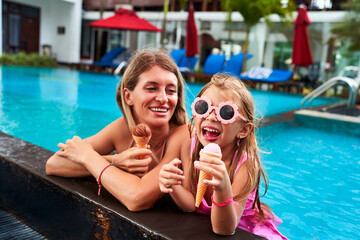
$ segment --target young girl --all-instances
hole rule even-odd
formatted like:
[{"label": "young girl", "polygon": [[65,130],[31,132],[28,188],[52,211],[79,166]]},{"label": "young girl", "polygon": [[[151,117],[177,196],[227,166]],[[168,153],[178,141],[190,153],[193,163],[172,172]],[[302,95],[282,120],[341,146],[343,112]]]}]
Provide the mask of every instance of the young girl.
[{"label": "young girl", "polygon": [[[175,159],[161,168],[159,175],[159,184],[162,192],[169,193],[179,208],[185,211],[195,211],[211,216],[212,229],[216,234],[229,235],[238,227],[269,239],[288,239],[278,231],[277,227],[282,221],[271,213],[270,209],[259,200],[259,186],[261,177],[265,184],[265,193],[268,186],[267,177],[258,155],[259,150],[257,145],[254,128],[255,117],[253,99],[246,87],[238,78],[224,74],[215,74],[209,83],[205,85],[192,105],[192,110],[195,129],[189,129],[195,136],[183,144],[181,150],[181,160]],[[195,208],[195,199],[199,170],[204,171],[213,177],[209,180],[203,180],[208,186],[199,208]],[[199,156],[200,150],[209,143],[216,143],[221,147],[222,158]],[[181,164],[184,171],[179,168]]]}]

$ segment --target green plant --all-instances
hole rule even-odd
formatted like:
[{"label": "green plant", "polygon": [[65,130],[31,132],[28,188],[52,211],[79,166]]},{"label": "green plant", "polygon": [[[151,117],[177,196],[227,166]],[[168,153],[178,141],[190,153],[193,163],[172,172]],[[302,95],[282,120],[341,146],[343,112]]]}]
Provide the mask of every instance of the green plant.
[{"label": "green plant", "polygon": [[242,70],[244,71],[246,68],[246,56],[248,51],[249,39],[249,34],[252,28],[263,18],[268,25],[272,24],[269,18],[270,14],[275,14],[279,16],[282,22],[287,22],[289,23],[292,19],[292,14],[294,10],[296,10],[294,3],[290,0],[284,7],[281,0],[223,0],[222,3],[222,9],[229,12],[229,16],[228,21],[231,22],[231,12],[235,11],[239,12],[243,17],[246,28],[246,32],[245,41],[242,50],[244,54],[244,58]]},{"label": "green plant", "polygon": [[350,42],[349,51],[360,50],[360,27],[359,29],[360,21],[360,0],[350,0],[350,1],[342,4],[342,7],[347,10],[347,12],[342,21],[333,25],[331,28],[331,32],[335,35],[338,40],[346,40]]},{"label": "green plant", "polygon": [[35,53],[27,54],[23,52],[20,52],[15,54],[3,53],[1,57],[0,58],[0,64],[5,65],[29,66],[44,67],[57,67],[58,65],[56,61],[52,58],[48,56],[40,56],[39,54]]}]

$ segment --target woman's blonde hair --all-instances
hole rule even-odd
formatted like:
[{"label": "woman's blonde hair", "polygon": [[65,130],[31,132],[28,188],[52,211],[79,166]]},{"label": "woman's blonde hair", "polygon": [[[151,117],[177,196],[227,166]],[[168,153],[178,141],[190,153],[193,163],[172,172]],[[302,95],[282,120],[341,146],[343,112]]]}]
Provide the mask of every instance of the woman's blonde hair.
[{"label": "woman's blonde hair", "polygon": [[177,66],[173,60],[165,51],[159,49],[147,48],[143,48],[145,49],[138,50],[132,57],[127,66],[120,83],[117,88],[116,97],[117,103],[131,131],[136,125],[131,106],[128,105],[124,99],[124,88],[128,88],[132,92],[137,85],[140,75],[150,69],[151,67],[158,66],[162,68],[175,74],[178,81],[178,87],[177,91],[178,97],[178,101],[173,115],[169,123],[172,123],[176,125],[182,125],[187,123],[187,118],[185,106],[184,87],[184,81],[182,76]]},{"label": "woman's blonde hair", "polygon": [[[199,98],[205,91],[211,87],[215,87],[221,91],[237,105],[241,114],[247,119],[247,122],[253,124],[253,128],[246,137],[241,139],[239,144],[237,147],[237,140],[234,138],[234,156],[236,151],[238,152],[236,159],[230,163],[228,171],[229,176],[232,183],[234,175],[242,154],[247,154],[247,161],[243,164],[247,164],[247,168],[249,179],[244,189],[237,195],[233,197],[236,202],[244,199],[257,187],[255,202],[261,220],[265,219],[265,214],[261,207],[262,205],[259,198],[259,187],[260,179],[264,180],[265,190],[265,194],[268,187],[268,178],[265,170],[263,166],[259,155],[260,151],[257,144],[255,133],[255,129],[259,121],[255,116],[254,106],[254,102],[251,94],[248,90],[246,86],[241,80],[234,76],[222,73],[214,75],[211,79],[211,81],[204,86],[198,95]],[[196,184],[198,179],[199,171],[194,169],[193,164],[190,164],[190,176],[192,177],[191,186],[194,194],[195,194]],[[198,159],[200,150],[204,147],[196,137],[196,142],[194,150],[192,154],[192,162]],[[194,124],[194,117],[191,118],[190,131],[193,132]]]}]

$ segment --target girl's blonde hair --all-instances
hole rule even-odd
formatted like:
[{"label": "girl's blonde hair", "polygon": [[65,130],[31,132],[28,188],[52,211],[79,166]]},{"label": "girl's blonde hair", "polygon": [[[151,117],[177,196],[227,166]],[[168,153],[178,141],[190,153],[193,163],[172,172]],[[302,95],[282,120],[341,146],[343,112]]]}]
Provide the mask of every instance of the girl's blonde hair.
[{"label": "girl's blonde hair", "polygon": [[[240,140],[239,147],[234,139],[234,155],[237,149],[238,153],[235,160],[231,162],[228,171],[228,173],[232,183],[236,168],[240,160],[241,155],[246,153],[248,157],[246,161],[249,179],[244,189],[239,194],[234,197],[234,201],[239,201],[244,199],[257,187],[256,195],[254,205],[256,204],[258,211],[258,217],[263,220],[266,217],[261,204],[259,197],[259,188],[260,178],[264,181],[265,189],[264,196],[268,187],[268,178],[265,170],[263,166],[259,155],[260,151],[258,147],[255,132],[255,128],[258,124],[258,120],[255,116],[254,103],[252,96],[243,82],[239,79],[237,77],[222,73],[214,75],[211,79],[211,81],[204,86],[198,95],[199,98],[205,91],[211,87],[214,87],[225,93],[238,107],[240,112],[247,120],[247,122],[253,124],[253,127],[250,133],[244,138]],[[193,164],[190,164],[190,176],[192,177],[191,186],[194,195],[195,194],[199,171],[194,169]],[[192,154],[192,162],[198,159],[200,150],[204,147],[199,141],[196,136],[196,142],[194,150]],[[194,126],[194,117],[191,118],[190,132],[193,132]]]},{"label": "girl's blonde hair", "polygon": [[140,50],[135,53],[127,65],[127,66],[120,83],[117,88],[116,97],[117,103],[131,131],[136,125],[131,106],[128,105],[124,99],[124,87],[132,91],[133,91],[137,84],[141,74],[147,71],[154,66],[158,66],[162,68],[175,74],[177,80],[178,87],[177,91],[178,97],[178,101],[173,115],[169,122],[179,126],[187,123],[187,117],[185,108],[184,85],[183,78],[177,66],[173,60],[165,51],[158,49],[149,48],[145,48]]}]

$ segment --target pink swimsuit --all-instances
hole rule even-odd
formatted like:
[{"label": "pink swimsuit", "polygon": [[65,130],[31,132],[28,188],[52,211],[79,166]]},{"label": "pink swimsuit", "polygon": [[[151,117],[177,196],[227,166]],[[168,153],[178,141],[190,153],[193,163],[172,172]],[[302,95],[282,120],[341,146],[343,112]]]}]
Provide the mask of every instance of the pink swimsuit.
[{"label": "pink swimsuit", "polygon": [[[262,224],[258,223],[255,217],[255,209],[252,208],[255,200],[256,188],[255,188],[248,198],[242,215],[240,219],[239,223],[237,227],[266,238],[272,240],[287,240],[287,238],[280,233],[277,229],[278,225],[283,221],[274,214],[274,220],[269,213],[266,213],[267,218]],[[209,215],[211,215],[211,204],[210,207],[204,198],[203,198],[199,208],[198,213]],[[235,172],[236,173],[242,163],[244,163],[247,159],[247,154],[242,154],[239,162]],[[193,138],[191,145],[191,154],[195,146],[195,138]],[[236,156],[235,154],[234,160]]]}]

